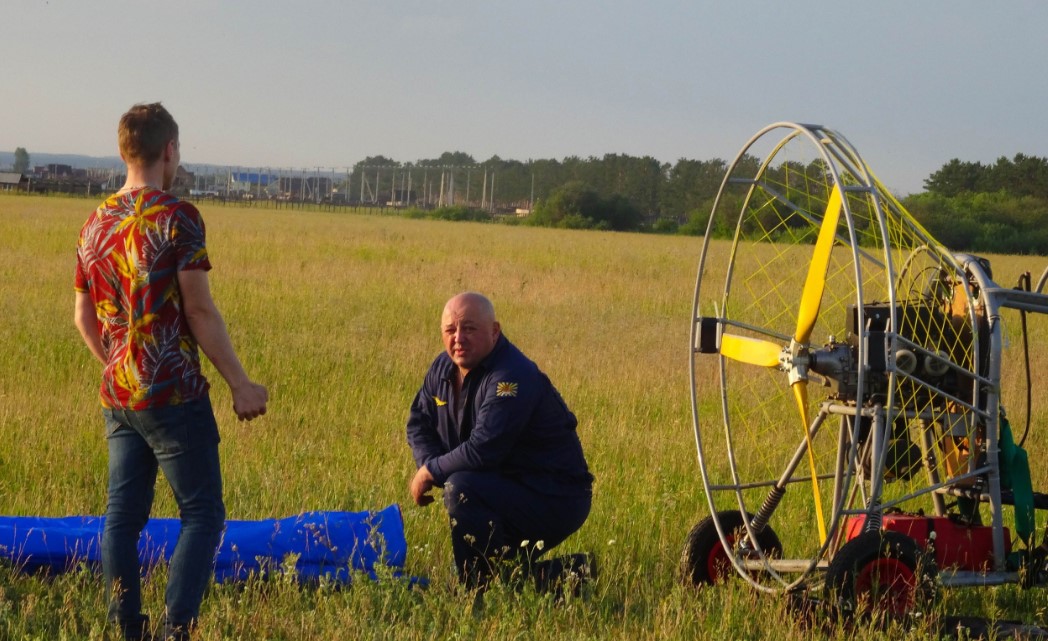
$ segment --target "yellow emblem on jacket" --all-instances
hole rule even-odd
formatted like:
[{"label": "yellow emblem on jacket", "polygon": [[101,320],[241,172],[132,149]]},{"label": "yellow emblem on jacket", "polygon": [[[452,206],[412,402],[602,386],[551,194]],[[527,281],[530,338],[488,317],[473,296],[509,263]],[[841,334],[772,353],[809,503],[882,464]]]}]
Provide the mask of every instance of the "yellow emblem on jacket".
[{"label": "yellow emblem on jacket", "polygon": [[496,386],[496,397],[516,397],[518,392],[518,384],[514,382],[499,382]]},{"label": "yellow emblem on jacket", "polygon": [[447,405],[447,402],[443,400],[436,396],[433,396],[433,400],[435,401],[437,406],[439,407]]}]

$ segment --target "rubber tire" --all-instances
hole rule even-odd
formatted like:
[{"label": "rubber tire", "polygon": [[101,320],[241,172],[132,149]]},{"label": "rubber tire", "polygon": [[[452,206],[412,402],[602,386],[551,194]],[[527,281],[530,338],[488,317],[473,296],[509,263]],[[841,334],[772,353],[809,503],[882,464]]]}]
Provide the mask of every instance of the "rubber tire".
[{"label": "rubber tire", "polygon": [[[925,611],[933,604],[937,595],[937,583],[938,571],[934,562],[913,539],[899,532],[879,531],[863,533],[843,545],[834,556],[826,572],[825,589],[826,603],[831,604],[843,618],[855,617],[864,620],[876,619],[883,622],[903,619],[914,612]],[[875,587],[880,596],[874,595],[878,603],[872,603],[869,594]],[[902,580],[907,592],[895,592]],[[890,592],[881,592],[887,587]]]},{"label": "rubber tire", "polygon": [[[687,537],[680,564],[680,580],[685,585],[691,586],[710,585],[725,581],[734,569],[717,531],[714,519],[710,516],[705,518],[692,528]],[[717,517],[727,534],[729,542],[733,543],[738,537],[746,535],[743,514],[738,511],[722,511],[717,513]],[[783,549],[779,538],[770,526],[766,526],[761,532],[757,533],[757,544],[766,556],[776,558],[781,557]],[[746,514],[745,519],[751,521],[753,515]]]}]

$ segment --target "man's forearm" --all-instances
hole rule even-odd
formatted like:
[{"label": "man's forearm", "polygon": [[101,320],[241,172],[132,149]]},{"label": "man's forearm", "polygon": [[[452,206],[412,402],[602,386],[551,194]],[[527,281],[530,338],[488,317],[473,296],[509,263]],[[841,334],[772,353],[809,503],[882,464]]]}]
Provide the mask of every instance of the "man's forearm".
[{"label": "man's forearm", "polygon": [[223,319],[210,295],[206,271],[188,270],[178,272],[179,286],[182,296],[184,314],[192,334],[201,349],[229,386],[232,393],[234,410],[240,420],[251,420],[266,413],[268,394],[266,388],[250,380],[234,350]]},{"label": "man's forearm", "polygon": [[235,352],[224,321],[218,309],[212,304],[187,315],[187,320],[192,334],[202,350],[232,390],[251,382]]}]

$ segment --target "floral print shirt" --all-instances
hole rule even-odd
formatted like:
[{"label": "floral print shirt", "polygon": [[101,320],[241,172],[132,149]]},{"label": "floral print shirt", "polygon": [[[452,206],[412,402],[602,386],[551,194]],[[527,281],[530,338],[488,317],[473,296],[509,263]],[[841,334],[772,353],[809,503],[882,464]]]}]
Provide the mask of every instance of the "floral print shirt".
[{"label": "floral print shirt", "polygon": [[203,397],[210,387],[200,368],[199,350],[184,315],[177,277],[178,270],[211,269],[206,250],[204,223],[196,207],[160,190],[147,187],[108,197],[91,215],[82,228],[78,242],[75,289],[90,295],[94,305],[103,348],[107,356],[100,393],[102,407],[141,410],[173,405]]}]

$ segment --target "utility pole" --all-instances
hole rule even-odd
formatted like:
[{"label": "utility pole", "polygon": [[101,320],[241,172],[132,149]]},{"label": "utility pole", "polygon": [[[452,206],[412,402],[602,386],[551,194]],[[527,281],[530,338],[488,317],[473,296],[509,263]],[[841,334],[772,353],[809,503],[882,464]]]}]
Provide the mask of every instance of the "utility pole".
[{"label": "utility pole", "polygon": [[482,190],[482,196],[481,203],[480,207],[482,211],[486,210],[487,187],[488,173],[487,168],[484,169],[484,174]]},{"label": "utility pole", "polygon": [[495,172],[496,171],[492,170],[491,193],[490,199],[490,203],[491,213],[495,213],[495,208],[494,201],[495,197],[496,177]]}]

